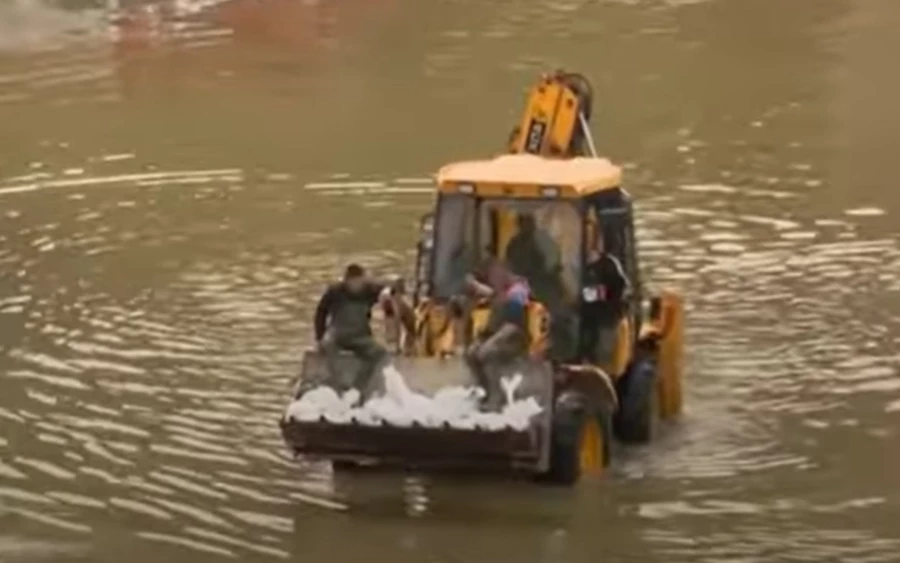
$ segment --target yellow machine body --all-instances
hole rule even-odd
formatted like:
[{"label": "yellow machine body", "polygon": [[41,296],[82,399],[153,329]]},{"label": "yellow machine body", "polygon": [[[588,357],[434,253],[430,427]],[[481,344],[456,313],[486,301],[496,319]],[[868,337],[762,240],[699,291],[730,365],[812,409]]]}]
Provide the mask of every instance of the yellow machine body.
[{"label": "yellow machine body", "polygon": [[[295,454],[310,454],[348,461],[375,457],[415,466],[486,465],[523,469],[569,485],[582,476],[600,475],[609,462],[612,436],[625,443],[647,443],[651,438],[654,419],[672,419],[681,412],[684,363],[684,304],[678,292],[668,289],[653,297],[644,295],[636,246],[631,196],[622,187],[622,168],[597,155],[587,127],[592,101],[590,86],[578,75],[559,72],[545,76],[530,90],[523,114],[509,140],[507,153],[494,158],[450,163],[436,173],[437,195],[433,210],[420,225],[413,300],[414,330],[397,338],[397,330],[388,330],[390,339],[398,342],[402,357],[396,359],[433,373],[416,379],[437,381],[444,369],[471,378],[462,359],[464,349],[477,339],[490,319],[491,303],[467,293],[472,276],[487,259],[507,261],[511,243],[527,223],[542,229],[554,250],[539,249],[542,264],[549,254],[557,261],[528,280],[532,295],[526,310],[528,355],[511,368],[524,375],[543,408],[525,432],[508,434],[423,427],[399,428],[332,425],[325,421],[305,423],[282,421],[282,433]],[[618,260],[630,288],[623,297],[614,331],[615,343],[608,357],[586,360],[585,344],[583,299],[588,289],[584,272],[592,256],[599,256],[601,249]],[[301,381],[334,376],[315,352],[306,355]],[[346,373],[356,373],[359,360],[348,353]],[[570,354],[573,339],[577,350]]]}]

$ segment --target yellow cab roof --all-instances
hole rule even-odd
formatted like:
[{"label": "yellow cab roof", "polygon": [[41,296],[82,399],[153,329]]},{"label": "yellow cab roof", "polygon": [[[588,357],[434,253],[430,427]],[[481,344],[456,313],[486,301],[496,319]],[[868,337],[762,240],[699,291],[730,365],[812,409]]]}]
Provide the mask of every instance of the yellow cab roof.
[{"label": "yellow cab roof", "polygon": [[557,187],[561,197],[578,198],[597,192],[619,187],[622,175],[620,168],[604,158],[580,157],[569,159],[552,159],[530,154],[508,154],[488,160],[464,161],[442,166],[437,175],[438,190],[447,193],[472,193],[460,191],[459,185],[470,185],[475,194],[484,197],[542,197],[546,187]]}]

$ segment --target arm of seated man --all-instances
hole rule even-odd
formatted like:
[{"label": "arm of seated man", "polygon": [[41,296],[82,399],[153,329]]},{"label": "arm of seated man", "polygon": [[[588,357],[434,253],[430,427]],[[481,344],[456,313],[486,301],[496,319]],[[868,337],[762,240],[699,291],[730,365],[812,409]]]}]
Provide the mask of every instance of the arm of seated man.
[{"label": "arm of seated man", "polygon": [[494,290],[488,285],[477,280],[474,275],[470,274],[466,278],[466,288],[478,298],[489,298],[493,296]]},{"label": "arm of seated man", "polygon": [[517,329],[521,330],[526,325],[527,309],[527,292],[523,291],[512,291],[507,294],[504,306],[504,312],[505,322],[503,326],[510,325]]}]

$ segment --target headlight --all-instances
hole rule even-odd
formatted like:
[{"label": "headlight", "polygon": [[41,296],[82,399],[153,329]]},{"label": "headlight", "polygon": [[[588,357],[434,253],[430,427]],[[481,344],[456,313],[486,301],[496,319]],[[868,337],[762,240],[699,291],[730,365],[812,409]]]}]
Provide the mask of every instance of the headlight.
[{"label": "headlight", "polygon": [[560,193],[559,188],[554,186],[550,186],[546,187],[541,187],[541,195],[544,197],[558,197]]}]

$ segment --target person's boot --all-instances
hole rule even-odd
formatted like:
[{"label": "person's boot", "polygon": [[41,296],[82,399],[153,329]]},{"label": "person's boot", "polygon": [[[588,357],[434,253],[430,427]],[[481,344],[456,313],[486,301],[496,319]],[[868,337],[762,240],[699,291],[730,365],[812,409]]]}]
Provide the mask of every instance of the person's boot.
[{"label": "person's boot", "polygon": [[353,387],[359,391],[360,395],[360,403],[363,404],[369,398],[370,394],[373,377],[385,366],[385,362],[378,362],[364,362],[357,373],[353,382]]},{"label": "person's boot", "polygon": [[501,393],[495,390],[488,393],[482,402],[481,407],[484,412],[498,412],[502,411],[503,403],[503,398]]},{"label": "person's boot", "polygon": [[487,381],[487,394],[485,398],[484,408],[489,412],[497,412],[501,411],[504,405],[504,394],[500,382],[500,375],[496,370],[492,370],[488,372]]},{"label": "person's boot", "polygon": [[479,401],[479,404],[482,410],[486,407],[492,395],[492,391],[489,379],[483,368],[479,365],[473,363],[469,366],[472,374],[478,386],[483,390],[484,394]]},{"label": "person's boot", "polygon": [[499,381],[489,369],[485,367],[481,367],[477,372],[476,376],[480,386],[485,392],[479,403],[480,409],[485,412],[492,412],[497,411],[502,407],[503,399],[503,395],[502,390],[499,385]]}]

